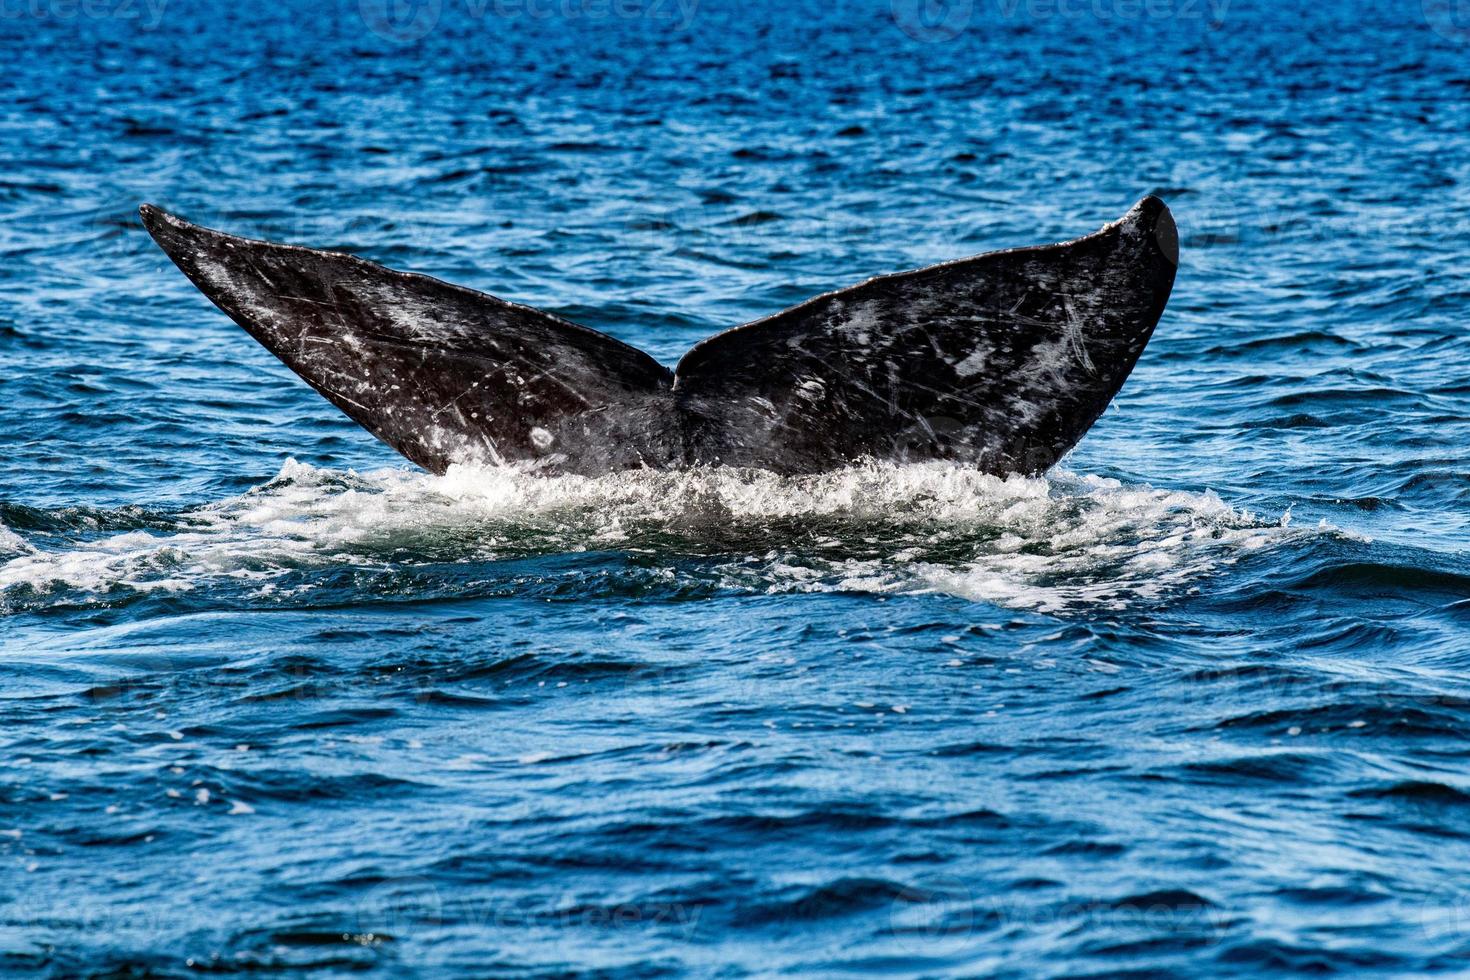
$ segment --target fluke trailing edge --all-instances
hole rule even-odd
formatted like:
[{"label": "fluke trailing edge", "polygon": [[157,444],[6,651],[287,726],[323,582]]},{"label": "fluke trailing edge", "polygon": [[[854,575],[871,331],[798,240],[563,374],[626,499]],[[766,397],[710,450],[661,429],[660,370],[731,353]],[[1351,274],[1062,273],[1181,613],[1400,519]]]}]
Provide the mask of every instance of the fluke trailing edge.
[{"label": "fluke trailing edge", "polygon": [[625,468],[726,464],[792,472],[817,472],[867,457],[894,461],[955,460],[995,473],[1038,473],[1054,464],[1091,426],[1127,378],[1165,307],[1177,268],[1176,228],[1164,202],[1148,196],[1122,218],[1091,235],[1061,244],[1006,250],[871,279],[706,339],[688,351],[672,371],[637,349],[560,317],[421,275],[394,271],[350,255],[239,238],[200,227],[145,204],[142,219],[155,241],[210,300],[337,407],[408,459],[438,474],[455,462],[520,464],[554,473],[598,474]]}]

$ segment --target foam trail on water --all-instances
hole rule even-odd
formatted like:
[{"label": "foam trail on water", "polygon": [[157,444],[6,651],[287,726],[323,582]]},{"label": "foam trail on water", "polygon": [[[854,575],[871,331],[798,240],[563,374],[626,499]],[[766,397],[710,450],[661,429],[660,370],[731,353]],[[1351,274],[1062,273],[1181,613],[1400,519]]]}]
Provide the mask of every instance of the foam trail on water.
[{"label": "foam trail on water", "polygon": [[674,566],[687,557],[720,559],[678,569],[682,576],[718,576],[720,585],[760,592],[843,590],[886,592],[935,591],[1041,612],[1164,598],[1255,550],[1296,535],[1311,534],[1233,508],[1213,494],[1130,486],[1108,479],[1057,472],[1046,478],[996,477],[948,464],[870,464],[804,477],[730,468],[627,472],[598,477],[541,477],[506,468],[454,467],[443,478],[397,468],[358,474],[287,462],[275,479],[236,497],[180,513],[174,526],[94,537],[23,539],[6,528],[1,535],[0,603],[68,591],[98,596],[119,591],[192,590],[208,583],[235,579],[257,596],[302,585],[292,579],[304,571],[340,567],[370,571],[602,549],[665,555]]}]

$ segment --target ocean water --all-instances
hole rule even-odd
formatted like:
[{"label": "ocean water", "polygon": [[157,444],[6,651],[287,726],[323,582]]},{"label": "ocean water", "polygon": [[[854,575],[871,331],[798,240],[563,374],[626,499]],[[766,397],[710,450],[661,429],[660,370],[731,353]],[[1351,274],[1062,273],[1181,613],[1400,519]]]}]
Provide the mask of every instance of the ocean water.
[{"label": "ocean water", "polygon": [[[1256,0],[796,0],[360,0],[194,3],[177,0],[19,0],[1,7],[0,208],[0,974],[49,976],[1087,976],[1405,975],[1470,970],[1470,117],[1470,9],[1452,0],[1307,5]],[[1149,192],[1168,199],[1181,229],[1182,262],[1171,305],[1127,386],[1077,450],[1045,477],[998,479],[951,467],[866,465],[802,479],[723,470],[546,479],[490,469],[419,473],[340,415],[207,303],[154,247],[135,217],[143,200],[239,234],[348,250],[555,311],[643,347],[668,364],[703,336],[876,273],[1091,232]]]}]

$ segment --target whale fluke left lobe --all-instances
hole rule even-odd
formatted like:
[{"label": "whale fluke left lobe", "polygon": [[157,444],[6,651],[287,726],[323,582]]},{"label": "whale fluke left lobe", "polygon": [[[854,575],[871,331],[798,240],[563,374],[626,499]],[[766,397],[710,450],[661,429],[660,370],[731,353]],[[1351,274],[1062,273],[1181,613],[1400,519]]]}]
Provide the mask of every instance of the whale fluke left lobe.
[{"label": "whale fluke left lobe", "polygon": [[454,461],[527,463],[561,471],[598,472],[641,465],[670,465],[683,455],[671,394],[671,372],[637,349],[556,316],[424,276],[391,270],[351,255],[245,239],[209,230],[145,204],[140,210],[145,227],[170,258],[212,302],[342,411],[417,465],[440,474]]}]

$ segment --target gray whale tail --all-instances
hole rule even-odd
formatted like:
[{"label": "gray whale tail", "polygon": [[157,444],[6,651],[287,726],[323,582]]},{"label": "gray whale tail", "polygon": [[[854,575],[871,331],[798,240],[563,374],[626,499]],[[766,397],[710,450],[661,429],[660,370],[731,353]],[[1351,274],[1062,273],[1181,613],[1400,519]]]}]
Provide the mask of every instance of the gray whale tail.
[{"label": "gray whale tail", "polygon": [[417,274],[395,271],[351,255],[246,239],[197,226],[147,204],[139,210],[150,235],[205,296],[338,408],[414,463],[439,474],[456,462],[520,464],[551,472],[595,475],[621,469],[724,464],[796,473],[826,470],[865,458],[898,461],[953,460],[999,474],[1043,472],[1065,454],[1103,412],[1134,366],[1165,307],[1178,265],[1178,235],[1166,204],[1148,196],[1121,218],[1089,236],[1058,244],[1006,250],[874,278],[698,342],[671,371],[638,349],[552,314]]}]

